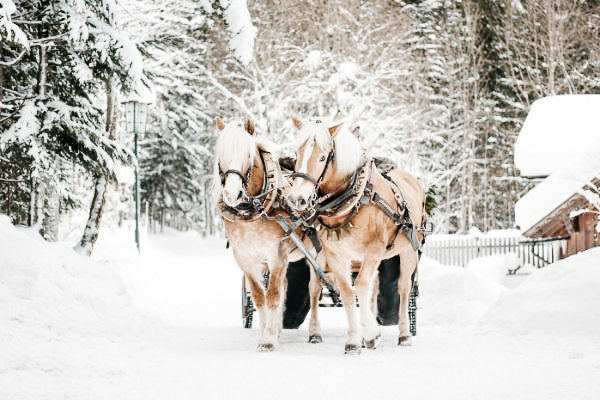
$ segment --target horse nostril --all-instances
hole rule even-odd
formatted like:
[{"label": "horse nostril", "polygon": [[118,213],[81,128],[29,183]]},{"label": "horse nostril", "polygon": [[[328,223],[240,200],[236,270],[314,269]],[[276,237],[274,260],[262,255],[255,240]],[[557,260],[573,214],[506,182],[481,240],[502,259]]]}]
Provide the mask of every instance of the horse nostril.
[{"label": "horse nostril", "polygon": [[307,203],[305,199],[301,198],[298,203],[299,203],[299,206],[304,207],[305,207]]},{"label": "horse nostril", "polygon": [[240,200],[242,197],[242,193],[241,191],[238,193],[237,200]]}]

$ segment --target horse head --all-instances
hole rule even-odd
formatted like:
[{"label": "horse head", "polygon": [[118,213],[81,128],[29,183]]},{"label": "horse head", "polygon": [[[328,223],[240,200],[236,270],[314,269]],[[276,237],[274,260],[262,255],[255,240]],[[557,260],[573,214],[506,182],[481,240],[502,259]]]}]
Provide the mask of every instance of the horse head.
[{"label": "horse head", "polygon": [[307,121],[303,122],[292,116],[294,124],[298,131],[298,139],[295,147],[296,155],[295,171],[292,175],[294,179],[288,197],[292,206],[299,211],[303,211],[312,206],[319,190],[328,183],[337,178],[342,178],[354,172],[360,162],[361,152],[360,142],[347,130],[342,130],[342,124],[327,123],[321,120]]},{"label": "horse head", "polygon": [[250,119],[233,121],[226,124],[221,117],[217,117],[215,122],[219,134],[216,145],[217,165],[218,173],[221,184],[221,190],[223,201],[230,207],[234,208],[241,203],[244,199],[250,175],[255,158],[258,153],[257,145],[254,133],[255,131],[254,124]]}]

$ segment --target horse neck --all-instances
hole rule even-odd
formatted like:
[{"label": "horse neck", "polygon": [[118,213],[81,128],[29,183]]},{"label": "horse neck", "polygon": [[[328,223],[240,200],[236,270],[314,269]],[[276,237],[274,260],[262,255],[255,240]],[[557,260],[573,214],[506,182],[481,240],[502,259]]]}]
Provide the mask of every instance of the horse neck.
[{"label": "horse neck", "polygon": [[327,171],[319,188],[320,191],[323,195],[340,193],[347,189],[347,187],[350,183],[351,178],[353,174],[349,174],[343,175],[337,173],[337,165],[335,159]]},{"label": "horse neck", "polygon": [[254,158],[254,163],[251,168],[252,168],[248,181],[247,192],[249,196],[255,196],[261,193],[263,188],[265,171],[262,158],[260,153],[257,148],[257,153]]}]

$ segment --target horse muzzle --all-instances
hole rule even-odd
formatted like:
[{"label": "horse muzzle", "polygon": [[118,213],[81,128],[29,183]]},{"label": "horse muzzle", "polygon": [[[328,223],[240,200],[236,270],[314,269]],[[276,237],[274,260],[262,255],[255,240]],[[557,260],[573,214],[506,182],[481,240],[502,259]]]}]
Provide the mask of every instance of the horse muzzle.
[{"label": "horse muzzle", "polygon": [[232,192],[227,190],[223,190],[223,200],[228,207],[234,208],[240,204],[242,202],[243,198],[243,193],[241,190]]}]

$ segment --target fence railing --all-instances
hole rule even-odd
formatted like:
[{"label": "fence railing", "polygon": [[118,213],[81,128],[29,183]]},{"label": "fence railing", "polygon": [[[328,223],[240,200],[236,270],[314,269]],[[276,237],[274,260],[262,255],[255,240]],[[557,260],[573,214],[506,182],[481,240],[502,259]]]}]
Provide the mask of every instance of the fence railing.
[{"label": "fence railing", "polygon": [[528,264],[539,268],[557,261],[566,249],[566,238],[553,238],[532,240],[521,236],[491,237],[480,237],[457,235],[432,235],[427,237],[425,246],[423,248],[423,254],[443,264],[466,267],[469,262],[475,258],[495,255],[512,254],[518,258],[520,266]]}]

